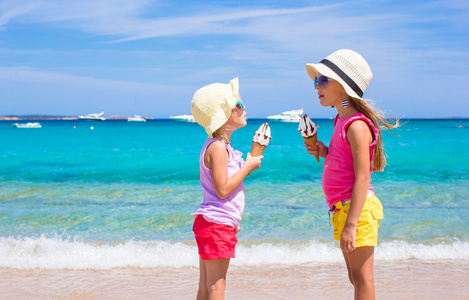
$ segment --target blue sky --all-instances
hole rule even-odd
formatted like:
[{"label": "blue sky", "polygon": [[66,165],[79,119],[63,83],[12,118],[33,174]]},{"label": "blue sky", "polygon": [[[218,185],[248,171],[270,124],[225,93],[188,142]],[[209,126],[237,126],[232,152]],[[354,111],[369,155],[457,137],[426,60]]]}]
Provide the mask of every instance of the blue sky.
[{"label": "blue sky", "polygon": [[16,115],[37,114],[74,116],[104,111],[107,117],[112,115],[129,116],[137,114],[158,118],[190,113],[190,101],[197,88],[216,82],[226,82],[239,76],[241,95],[247,107],[248,117],[261,118],[287,110],[302,108],[313,117],[324,119],[335,115],[334,109],[320,107],[313,85],[304,68],[305,63],[316,63],[337,49],[348,48],[358,52],[370,63],[374,76],[364,96],[394,116],[407,118],[456,117],[469,117],[468,93],[469,75],[469,1],[271,1],[265,0],[231,1],[68,0],[1,0],[0,5],[0,115]]}]

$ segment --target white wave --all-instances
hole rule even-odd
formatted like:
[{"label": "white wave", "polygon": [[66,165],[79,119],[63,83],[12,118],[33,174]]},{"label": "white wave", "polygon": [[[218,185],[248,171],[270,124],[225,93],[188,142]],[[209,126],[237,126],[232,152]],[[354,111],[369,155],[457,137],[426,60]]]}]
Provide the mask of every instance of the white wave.
[{"label": "white wave", "polygon": [[461,259],[465,260],[469,259],[469,242],[465,241],[454,240],[449,242],[443,242],[436,244],[415,244],[402,241],[393,241],[381,243],[377,248],[375,256],[377,260],[405,260],[410,259],[427,260]]},{"label": "white wave", "polygon": [[[0,267],[23,269],[97,269],[130,268],[175,267],[198,267],[198,257],[196,244],[190,245],[179,242],[157,241],[130,241],[113,244],[85,242],[76,239],[50,238],[45,237],[16,239],[11,237],[7,238],[0,237]],[[343,258],[340,249],[332,244],[311,240],[312,241],[292,242],[286,241],[271,243],[262,241],[256,244],[248,245],[242,243],[236,247],[236,259],[232,260],[232,265],[245,266],[254,266],[274,264],[293,265],[342,262]],[[469,242],[455,241],[431,245],[415,244],[402,241],[383,242],[376,248],[376,260],[405,260],[409,259],[426,260],[436,260],[469,259]]]},{"label": "white wave", "polygon": [[178,267],[195,265],[198,261],[196,248],[180,243],[173,243],[162,241],[156,241],[138,242],[132,241],[114,244],[92,243],[69,239],[51,238],[39,237],[41,238],[25,238],[20,240],[12,238],[0,238],[0,267],[6,267],[24,269],[34,268],[51,269],[106,269],[122,267],[146,267],[169,266]]}]

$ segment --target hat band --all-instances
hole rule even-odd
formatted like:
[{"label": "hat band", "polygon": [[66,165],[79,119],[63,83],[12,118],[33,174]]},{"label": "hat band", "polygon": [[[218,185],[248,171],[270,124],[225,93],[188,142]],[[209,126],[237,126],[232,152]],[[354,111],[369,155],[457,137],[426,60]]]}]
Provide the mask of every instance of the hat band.
[{"label": "hat band", "polygon": [[330,61],[326,59],[324,59],[319,63],[321,63],[329,68],[333,71],[351,88],[360,98],[363,96],[363,92],[359,86],[344,72],[336,65]]}]

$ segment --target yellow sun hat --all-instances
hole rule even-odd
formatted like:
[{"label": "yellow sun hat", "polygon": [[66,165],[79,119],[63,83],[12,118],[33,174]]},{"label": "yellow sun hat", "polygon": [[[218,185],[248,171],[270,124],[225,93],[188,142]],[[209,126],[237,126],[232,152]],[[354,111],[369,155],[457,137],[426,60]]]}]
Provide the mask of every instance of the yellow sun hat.
[{"label": "yellow sun hat", "polygon": [[240,99],[239,92],[239,81],[237,76],[228,83],[230,84],[216,83],[205,86],[196,91],[191,102],[191,113],[197,123],[205,128],[206,131],[211,139],[213,133],[219,128],[230,118],[232,110],[235,106],[237,101]]}]

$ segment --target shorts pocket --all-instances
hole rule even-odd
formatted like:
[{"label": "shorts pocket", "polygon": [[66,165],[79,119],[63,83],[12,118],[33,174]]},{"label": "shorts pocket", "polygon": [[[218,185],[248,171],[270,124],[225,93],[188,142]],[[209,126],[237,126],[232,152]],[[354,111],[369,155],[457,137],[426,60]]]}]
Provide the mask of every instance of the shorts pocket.
[{"label": "shorts pocket", "polygon": [[377,209],[372,209],[371,212],[372,215],[375,220],[380,220],[384,218],[384,216],[382,208],[375,208]]},{"label": "shorts pocket", "polygon": [[376,197],[371,197],[369,200],[369,210],[370,210],[374,220],[379,220],[383,219],[384,216],[383,211],[383,207],[379,199],[375,196]]}]

